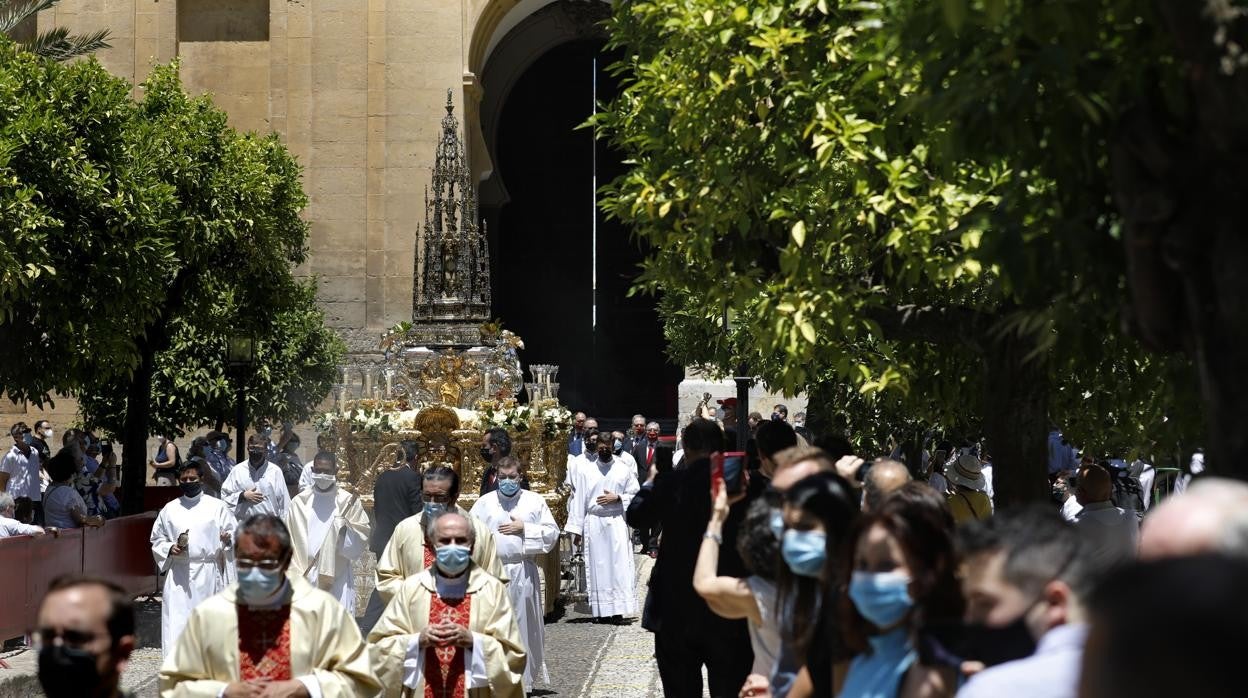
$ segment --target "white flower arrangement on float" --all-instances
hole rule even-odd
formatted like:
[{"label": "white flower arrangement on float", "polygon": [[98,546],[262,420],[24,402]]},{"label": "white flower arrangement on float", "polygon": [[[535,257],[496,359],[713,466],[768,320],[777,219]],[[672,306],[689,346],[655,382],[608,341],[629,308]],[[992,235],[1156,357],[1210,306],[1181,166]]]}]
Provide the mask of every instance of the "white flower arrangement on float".
[{"label": "white flower arrangement on float", "polygon": [[548,399],[538,401],[532,406],[542,424],[543,437],[549,440],[567,432],[573,425],[573,415],[569,409],[562,406],[557,400]]},{"label": "white flower arrangement on float", "polygon": [[528,431],[535,412],[529,404],[517,404],[512,400],[508,400],[501,403],[485,404],[478,404],[476,425],[483,431],[493,428],[502,428],[511,433],[518,433]]},{"label": "white flower arrangement on float", "polygon": [[400,430],[396,419],[401,413],[386,411],[375,407],[369,409],[357,408],[346,413],[328,412],[318,415],[313,421],[314,428],[321,432],[326,432],[335,428],[344,422],[352,433],[366,433],[374,436],[381,433],[393,433]]}]

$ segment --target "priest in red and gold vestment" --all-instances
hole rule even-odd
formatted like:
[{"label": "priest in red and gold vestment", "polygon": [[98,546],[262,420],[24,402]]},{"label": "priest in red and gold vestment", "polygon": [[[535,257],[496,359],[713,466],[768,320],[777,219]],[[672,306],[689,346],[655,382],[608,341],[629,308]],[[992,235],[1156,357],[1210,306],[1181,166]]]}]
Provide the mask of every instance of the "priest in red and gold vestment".
[{"label": "priest in red and gold vestment", "polygon": [[402,582],[383,615],[370,634],[374,666],[388,698],[484,698],[523,698],[522,676],[527,658],[504,583],[477,566],[470,553],[476,543],[475,532],[465,515],[449,511],[432,518],[425,536],[434,544],[435,565]]},{"label": "priest in red and gold vestment", "polygon": [[160,670],[161,698],[226,698],[266,696],[309,698],[349,698],[377,696],[381,688],[370,664],[370,654],[353,619],[333,596],[313,587],[300,577],[286,575],[292,553],[289,531],[281,520],[271,515],[256,515],[246,522],[237,536],[235,552],[239,583],[201,603],[192,613],[172,653]]}]

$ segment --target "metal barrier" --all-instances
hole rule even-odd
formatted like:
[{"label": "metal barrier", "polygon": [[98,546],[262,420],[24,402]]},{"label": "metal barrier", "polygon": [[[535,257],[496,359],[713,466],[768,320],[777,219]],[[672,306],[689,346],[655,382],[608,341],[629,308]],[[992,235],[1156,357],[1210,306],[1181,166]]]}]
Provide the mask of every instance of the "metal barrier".
[{"label": "metal barrier", "polygon": [[133,596],[154,593],[158,588],[159,582],[149,542],[150,533],[156,514],[147,513],[110,520],[101,529],[78,529],[62,530],[59,536],[19,536],[0,539],[0,565],[4,602],[0,604],[0,639],[20,637],[34,627],[41,598],[52,581],[63,574],[85,573],[115,581]]}]

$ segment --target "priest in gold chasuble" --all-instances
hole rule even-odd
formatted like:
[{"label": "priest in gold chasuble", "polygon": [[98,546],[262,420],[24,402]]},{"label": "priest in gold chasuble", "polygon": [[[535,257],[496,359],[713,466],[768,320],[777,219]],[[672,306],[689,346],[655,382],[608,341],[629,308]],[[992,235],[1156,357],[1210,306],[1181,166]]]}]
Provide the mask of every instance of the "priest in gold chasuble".
[{"label": "priest in gold chasuble", "polygon": [[479,540],[466,516],[446,511],[434,518],[426,536],[433,542],[435,555],[434,565],[399,585],[379,622],[369,635],[374,666],[388,698],[523,698],[522,676],[527,658],[504,583],[478,567],[469,553]]},{"label": "priest in gold chasuble", "polygon": [[434,549],[425,536],[426,523],[442,512],[455,512],[467,518],[474,531],[476,542],[471,555],[476,566],[504,582],[509,581],[498,557],[493,534],[484,523],[470,516],[468,511],[457,505],[460,483],[458,474],[450,467],[438,466],[426,470],[423,477],[423,490],[424,510],[419,514],[409,517],[398,524],[376,564],[376,588],[383,601],[388,603],[404,580],[431,567],[434,559]]},{"label": "priest in gold chasuble", "polygon": [[331,595],[308,584],[302,577],[286,574],[292,554],[289,531],[279,518],[260,514],[247,520],[239,532],[235,548],[239,582],[200,604],[192,613],[171,655],[160,669],[161,698],[213,698],[245,695],[262,686],[278,694],[314,698],[350,698],[378,696],[381,686],[373,673],[369,652],[352,617]]}]

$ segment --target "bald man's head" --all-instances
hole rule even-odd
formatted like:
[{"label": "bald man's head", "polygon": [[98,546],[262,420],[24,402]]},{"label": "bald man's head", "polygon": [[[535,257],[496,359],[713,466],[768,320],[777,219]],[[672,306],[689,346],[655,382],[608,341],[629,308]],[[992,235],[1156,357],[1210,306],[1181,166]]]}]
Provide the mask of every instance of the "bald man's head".
[{"label": "bald man's head", "polygon": [[1099,465],[1090,465],[1079,468],[1076,496],[1079,503],[1083,505],[1100,502],[1109,501],[1112,495],[1112,480],[1107,470]]},{"label": "bald man's head", "polygon": [[822,449],[806,446],[795,446],[775,453],[776,470],[773,475],[771,485],[776,491],[785,492],[799,481],[811,475],[821,472],[835,472],[835,464]]},{"label": "bald man's head", "polygon": [[1217,552],[1236,557],[1248,558],[1248,483],[1220,478],[1204,478],[1193,483],[1185,493],[1171,498],[1155,509],[1145,518],[1141,529],[1139,550],[1141,558],[1150,559],[1178,557]]},{"label": "bald man's head", "polygon": [[861,508],[866,511],[878,510],[887,495],[897,490],[911,480],[910,472],[904,464],[894,460],[886,459],[880,459],[875,462],[867,472],[863,482],[864,494]]}]

